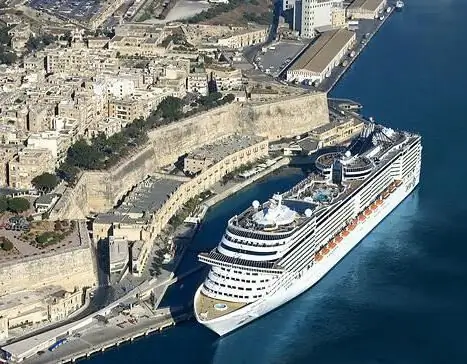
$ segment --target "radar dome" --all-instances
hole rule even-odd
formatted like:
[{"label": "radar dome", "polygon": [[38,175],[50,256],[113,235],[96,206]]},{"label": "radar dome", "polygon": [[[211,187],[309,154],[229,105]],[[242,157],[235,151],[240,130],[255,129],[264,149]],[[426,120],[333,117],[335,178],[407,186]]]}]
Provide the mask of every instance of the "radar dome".
[{"label": "radar dome", "polygon": [[311,217],[312,215],[312,210],[308,208],[308,209],[305,210],[305,216],[307,217]]},{"label": "radar dome", "polygon": [[252,203],[252,205],[254,209],[258,209],[260,205],[260,202],[258,200],[254,200]]},{"label": "radar dome", "polygon": [[352,157],[351,156],[351,152],[352,151],[348,150],[345,152],[345,156],[348,158]]}]

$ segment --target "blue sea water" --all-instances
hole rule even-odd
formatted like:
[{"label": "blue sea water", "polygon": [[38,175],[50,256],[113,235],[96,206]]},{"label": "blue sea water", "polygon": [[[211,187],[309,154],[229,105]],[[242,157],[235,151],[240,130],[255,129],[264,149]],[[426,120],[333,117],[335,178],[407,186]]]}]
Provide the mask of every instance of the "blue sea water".
[{"label": "blue sea water", "polygon": [[[467,363],[466,329],[467,325],[467,205],[465,195],[467,142],[466,144],[467,118],[465,108],[467,77],[465,37],[467,33],[467,0],[407,0],[404,11],[393,15],[374,38],[333,92],[333,96],[352,98],[365,104],[364,113],[392,127],[421,132],[424,147],[421,184],[418,189],[387,218],[315,287],[290,303],[229,336],[221,339],[195,322],[189,322],[150,337],[105,353],[89,360],[90,364],[124,363],[223,364],[295,364],[308,363],[331,364],[395,364]],[[210,212],[180,269],[193,267],[195,254],[215,244],[224,229],[226,219],[233,213],[241,210],[255,198],[263,199],[275,191],[286,189],[304,176],[299,169],[273,176],[225,201]],[[194,276],[170,290],[165,304],[174,304],[191,296],[202,276]]]}]

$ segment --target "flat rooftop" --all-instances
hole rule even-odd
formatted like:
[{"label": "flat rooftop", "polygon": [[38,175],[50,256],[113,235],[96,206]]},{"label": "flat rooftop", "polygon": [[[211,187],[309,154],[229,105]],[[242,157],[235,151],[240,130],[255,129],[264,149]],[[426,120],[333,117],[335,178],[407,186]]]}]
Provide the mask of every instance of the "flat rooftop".
[{"label": "flat rooftop", "polygon": [[265,140],[265,138],[257,136],[234,135],[226,138],[221,139],[213,143],[205,145],[188,154],[187,158],[192,159],[202,160],[207,159],[213,160],[215,163],[223,159],[229,155],[256,144],[260,142]]},{"label": "flat rooftop", "polygon": [[297,60],[290,68],[291,71],[305,70],[318,73],[322,73],[328,66],[335,57],[355,35],[354,32],[344,29],[339,29],[322,33],[318,38]]},{"label": "flat rooftop", "polygon": [[354,0],[348,7],[349,10],[362,9],[371,11],[375,12],[384,0]]},{"label": "flat rooftop", "polygon": [[129,193],[120,206],[108,213],[100,214],[96,217],[95,223],[101,223],[126,222],[131,223],[138,222],[145,223],[150,215],[161,208],[171,194],[178,189],[183,182],[178,180],[151,176],[139,184]]}]

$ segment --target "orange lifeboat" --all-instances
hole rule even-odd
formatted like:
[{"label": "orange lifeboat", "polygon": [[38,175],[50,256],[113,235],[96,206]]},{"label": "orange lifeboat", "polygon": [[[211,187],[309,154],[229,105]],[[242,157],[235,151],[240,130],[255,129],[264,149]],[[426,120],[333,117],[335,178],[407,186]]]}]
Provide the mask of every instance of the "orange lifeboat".
[{"label": "orange lifeboat", "polygon": [[345,237],[349,235],[349,231],[347,230],[345,230],[342,232],[342,236]]},{"label": "orange lifeboat", "polygon": [[323,257],[322,256],[319,252],[315,254],[314,259],[314,260],[319,262],[320,261],[321,261]]},{"label": "orange lifeboat", "polygon": [[378,205],[377,206],[376,202],[372,204],[371,207],[371,208],[373,211],[376,210]]},{"label": "orange lifeboat", "polygon": [[329,252],[329,248],[328,250],[327,246],[324,246],[324,247],[321,251],[323,255],[327,255]]},{"label": "orange lifeboat", "polygon": [[383,203],[384,202],[380,199],[379,199],[375,202],[377,206],[381,206]]},{"label": "orange lifeboat", "polygon": [[339,235],[335,238],[336,243],[338,243],[342,242],[343,238]]},{"label": "orange lifeboat", "polygon": [[348,226],[348,231],[353,231],[355,228],[356,227],[356,223],[354,222],[352,223]]},{"label": "orange lifeboat", "polygon": [[371,209],[367,208],[364,212],[365,215],[367,216],[371,215],[372,211],[371,213]]},{"label": "orange lifeboat", "polygon": [[328,243],[328,247],[331,249],[335,248],[336,247],[336,243],[334,239],[332,240]]},{"label": "orange lifeboat", "polygon": [[359,217],[359,221],[362,222],[366,220],[364,219],[366,219],[364,215],[360,215]]}]

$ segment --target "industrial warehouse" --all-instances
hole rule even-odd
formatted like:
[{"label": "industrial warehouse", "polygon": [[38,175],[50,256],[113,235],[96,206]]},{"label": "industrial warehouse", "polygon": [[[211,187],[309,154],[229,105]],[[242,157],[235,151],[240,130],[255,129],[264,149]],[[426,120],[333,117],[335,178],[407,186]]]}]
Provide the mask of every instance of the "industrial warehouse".
[{"label": "industrial warehouse", "polygon": [[378,17],[378,14],[384,10],[387,4],[387,0],[355,0],[348,6],[347,11],[347,16],[353,19],[374,19]]},{"label": "industrial warehouse", "polygon": [[331,72],[333,68],[337,66],[346,53],[354,44],[356,40],[356,33],[345,29],[339,29],[322,33],[318,38],[297,60],[290,68],[287,72],[287,81],[292,82],[299,82],[308,81],[316,84],[322,82]]}]

